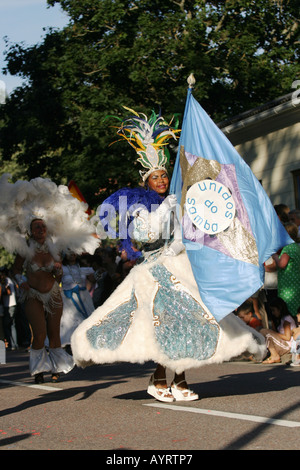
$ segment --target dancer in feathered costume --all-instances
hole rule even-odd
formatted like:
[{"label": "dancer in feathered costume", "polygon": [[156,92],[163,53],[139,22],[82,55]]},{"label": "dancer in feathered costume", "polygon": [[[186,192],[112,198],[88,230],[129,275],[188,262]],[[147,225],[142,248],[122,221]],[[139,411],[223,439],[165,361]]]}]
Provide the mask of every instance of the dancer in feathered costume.
[{"label": "dancer in feathered costume", "polygon": [[[57,381],[60,373],[68,373],[74,366],[73,358],[61,348],[60,335],[60,321],[62,313],[62,299],[59,284],[62,274],[60,252],[70,249],[78,253],[85,251],[93,253],[100,242],[94,237],[94,227],[88,220],[86,213],[86,205],[80,202],[71,195],[67,187],[57,185],[49,180],[38,178],[28,181],[8,182],[10,175],[6,174],[0,178],[0,243],[8,252],[16,254],[15,262],[12,270],[21,289],[26,314],[32,329],[33,337],[29,364],[31,375],[35,376],[35,383],[42,383],[44,379],[43,373],[52,372],[52,381]],[[49,340],[49,352],[45,347],[46,335]]]},{"label": "dancer in feathered costume", "polygon": [[[185,370],[211,363],[219,363],[247,351],[261,359],[265,353],[264,339],[232,313],[218,323],[202,302],[181,237],[181,228],[176,216],[176,196],[168,195],[169,179],[166,167],[167,161],[165,147],[167,140],[176,137],[176,131],[166,124],[162,117],[152,115],[150,119],[133,111],[132,115],[123,122],[118,131],[136,150],[144,170],[141,174],[145,188],[121,189],[107,199],[99,209],[99,216],[108,236],[118,236],[130,256],[139,256],[140,263],[135,266],[106,302],[78,327],[71,339],[73,356],[77,365],[84,367],[93,363],[108,363],[123,361],[142,363],[151,360],[155,361],[158,365],[150,380],[147,392],[160,401],[182,400],[186,401],[198,399],[198,395],[189,389],[185,379]],[[166,381],[166,366],[176,373],[169,390]]]}]

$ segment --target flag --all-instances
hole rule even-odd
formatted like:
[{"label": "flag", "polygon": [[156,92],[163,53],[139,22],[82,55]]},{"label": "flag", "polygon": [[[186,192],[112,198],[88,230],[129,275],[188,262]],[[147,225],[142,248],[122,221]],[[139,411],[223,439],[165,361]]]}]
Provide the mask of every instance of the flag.
[{"label": "flag", "polygon": [[[68,184],[68,188],[73,197],[74,197],[80,201],[85,203],[86,205],[87,203],[87,202],[84,197],[74,180],[71,180]],[[88,206],[86,213],[89,215],[91,215],[91,210]]]},{"label": "flag", "polygon": [[227,138],[194,98],[189,87],[186,103],[178,151],[170,186],[170,192],[176,194],[181,210],[180,216],[182,228],[182,236],[193,272],[202,300],[218,322],[239,306],[262,287],[264,280],[264,268],[263,263],[282,247],[293,242],[282,225],[265,191],[248,166]]}]

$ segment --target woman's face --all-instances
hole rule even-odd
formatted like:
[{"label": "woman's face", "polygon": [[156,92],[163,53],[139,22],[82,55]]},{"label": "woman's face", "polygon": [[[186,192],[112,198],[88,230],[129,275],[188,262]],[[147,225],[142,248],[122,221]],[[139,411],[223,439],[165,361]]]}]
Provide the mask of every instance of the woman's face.
[{"label": "woman's face", "polygon": [[159,194],[160,195],[165,195],[169,187],[169,178],[167,173],[163,170],[157,170],[150,174],[150,175],[147,180],[149,188],[153,190]]},{"label": "woman's face", "polygon": [[33,239],[39,242],[43,242],[45,239],[47,235],[47,230],[46,225],[43,220],[39,219],[35,220],[34,220],[31,225],[31,232]]},{"label": "woman's face", "polygon": [[277,307],[270,307],[270,309],[273,315],[278,318],[280,317],[280,309]]},{"label": "woman's face", "polygon": [[67,254],[66,257],[67,261],[71,264],[76,262],[77,258],[77,257],[76,253],[71,252]]}]

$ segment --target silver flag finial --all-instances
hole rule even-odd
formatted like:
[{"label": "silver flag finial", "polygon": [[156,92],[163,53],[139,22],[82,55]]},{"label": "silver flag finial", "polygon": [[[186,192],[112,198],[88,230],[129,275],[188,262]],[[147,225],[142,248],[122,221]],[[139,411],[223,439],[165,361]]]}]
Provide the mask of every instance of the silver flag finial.
[{"label": "silver flag finial", "polygon": [[189,88],[193,88],[196,82],[196,80],[193,73],[191,73],[188,78],[187,80],[189,87]]}]

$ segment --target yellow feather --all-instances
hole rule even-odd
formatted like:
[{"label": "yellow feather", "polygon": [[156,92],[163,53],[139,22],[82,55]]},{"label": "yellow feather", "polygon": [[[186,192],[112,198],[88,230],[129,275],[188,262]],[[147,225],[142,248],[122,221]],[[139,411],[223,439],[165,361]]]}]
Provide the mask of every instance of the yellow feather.
[{"label": "yellow feather", "polygon": [[138,117],[139,117],[139,114],[130,108],[126,107],[127,106],[122,106],[123,108],[129,111]]}]

